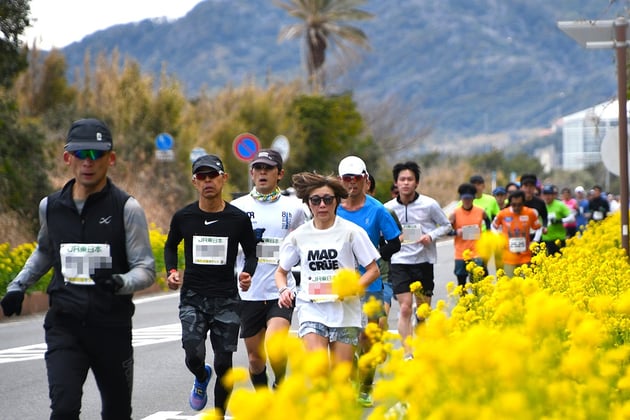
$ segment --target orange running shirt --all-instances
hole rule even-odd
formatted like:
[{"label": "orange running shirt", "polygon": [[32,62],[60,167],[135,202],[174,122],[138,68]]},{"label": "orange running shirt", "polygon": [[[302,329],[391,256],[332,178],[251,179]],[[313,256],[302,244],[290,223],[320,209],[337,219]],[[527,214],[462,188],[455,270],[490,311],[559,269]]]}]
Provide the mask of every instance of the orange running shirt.
[{"label": "orange running shirt", "polygon": [[517,214],[513,212],[511,207],[507,207],[500,211],[493,223],[494,227],[500,230],[507,240],[507,244],[503,257],[504,264],[517,265],[525,264],[530,262],[532,254],[529,248],[530,242],[530,230],[536,230],[542,227],[539,221],[537,212],[533,209],[527,207],[523,207],[521,213]]},{"label": "orange running shirt", "polygon": [[463,253],[466,249],[470,249],[473,258],[478,256],[475,245],[483,228],[484,209],[473,205],[470,210],[466,210],[462,207],[457,207],[453,212],[454,221],[452,225],[455,231],[462,229],[464,236],[456,235],[454,239],[455,259],[463,260]]}]

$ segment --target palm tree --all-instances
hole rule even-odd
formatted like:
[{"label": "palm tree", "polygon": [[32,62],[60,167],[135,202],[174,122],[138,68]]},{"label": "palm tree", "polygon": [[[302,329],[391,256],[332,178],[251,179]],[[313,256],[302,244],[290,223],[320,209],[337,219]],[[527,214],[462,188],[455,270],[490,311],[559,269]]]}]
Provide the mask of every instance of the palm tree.
[{"label": "palm tree", "polygon": [[366,0],[274,0],[274,4],[283,9],[290,15],[301,20],[301,22],[289,25],[281,29],[279,36],[280,40],[304,37],[306,61],[309,81],[313,90],[323,89],[324,85],[324,76],[323,67],[326,56],[326,49],[329,44],[337,47],[343,55],[349,55],[353,52],[350,44],[354,44],[365,49],[370,49],[366,34],[361,29],[342,23],[351,20],[364,20],[374,18],[371,13],[356,9],[368,1]]}]

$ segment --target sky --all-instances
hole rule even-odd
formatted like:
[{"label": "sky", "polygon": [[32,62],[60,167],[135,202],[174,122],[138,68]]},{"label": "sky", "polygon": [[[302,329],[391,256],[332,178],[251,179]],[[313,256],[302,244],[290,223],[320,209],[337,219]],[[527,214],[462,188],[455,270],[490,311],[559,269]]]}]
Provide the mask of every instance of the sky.
[{"label": "sky", "polygon": [[76,41],[80,41],[85,36],[117,24],[136,22],[148,18],[166,17],[170,19],[175,19],[184,16],[197,4],[203,0],[30,0],[30,7],[31,27],[27,28],[22,38],[30,47],[35,39],[39,49],[49,50],[53,47],[62,48]]}]

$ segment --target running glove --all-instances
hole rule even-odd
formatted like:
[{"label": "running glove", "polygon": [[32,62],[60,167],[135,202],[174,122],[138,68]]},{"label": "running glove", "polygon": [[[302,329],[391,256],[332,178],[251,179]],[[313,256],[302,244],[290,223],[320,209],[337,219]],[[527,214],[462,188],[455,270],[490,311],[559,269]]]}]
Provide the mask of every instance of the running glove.
[{"label": "running glove", "polygon": [[115,274],[110,277],[102,278],[93,278],[97,286],[113,294],[117,293],[123,286],[124,282],[122,278],[119,274]]},{"label": "running glove", "polygon": [[14,314],[19,315],[21,314],[23,299],[24,301],[24,292],[20,291],[9,291],[5,295],[0,302],[3,311],[5,316],[9,317]]}]

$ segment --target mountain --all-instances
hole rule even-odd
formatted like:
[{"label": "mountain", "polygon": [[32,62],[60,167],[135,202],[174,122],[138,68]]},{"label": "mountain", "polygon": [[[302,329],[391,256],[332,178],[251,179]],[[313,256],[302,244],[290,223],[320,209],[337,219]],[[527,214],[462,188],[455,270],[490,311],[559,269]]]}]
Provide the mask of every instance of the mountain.
[{"label": "mountain", "polygon": [[[350,23],[363,29],[371,42],[371,50],[360,54],[340,77],[329,77],[328,89],[335,92],[353,91],[362,106],[377,106],[392,102],[401,104],[409,110],[401,115],[401,124],[431,126],[435,131],[457,136],[470,136],[550,126],[558,117],[586,108],[616,95],[614,50],[585,50],[556,27],[559,20],[612,19],[623,12],[619,1],[597,0],[371,0],[362,8],[375,14],[374,20]],[[301,41],[277,41],[280,28],[295,21],[269,0],[207,0],[201,2],[182,18],[172,21],[158,19],[114,26],[90,35],[62,49],[69,66],[69,75],[82,68],[85,52],[90,50],[93,58],[98,51],[111,52],[114,48],[139,62],[143,70],[158,75],[165,63],[167,70],[183,83],[189,96],[194,97],[202,87],[212,91],[254,79],[263,85],[269,78],[281,80],[303,77]],[[327,62],[335,74],[344,63],[329,52]]]}]

